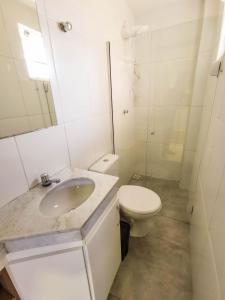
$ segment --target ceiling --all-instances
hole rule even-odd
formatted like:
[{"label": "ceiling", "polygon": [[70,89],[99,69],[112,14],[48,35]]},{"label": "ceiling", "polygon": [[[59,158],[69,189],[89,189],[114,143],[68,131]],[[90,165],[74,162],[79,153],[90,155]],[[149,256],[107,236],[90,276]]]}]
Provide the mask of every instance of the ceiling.
[{"label": "ceiling", "polygon": [[176,4],[180,2],[182,2],[185,0],[127,0],[127,2],[132,11],[135,16],[139,16],[144,14],[150,11],[155,9],[159,9],[164,6]]}]

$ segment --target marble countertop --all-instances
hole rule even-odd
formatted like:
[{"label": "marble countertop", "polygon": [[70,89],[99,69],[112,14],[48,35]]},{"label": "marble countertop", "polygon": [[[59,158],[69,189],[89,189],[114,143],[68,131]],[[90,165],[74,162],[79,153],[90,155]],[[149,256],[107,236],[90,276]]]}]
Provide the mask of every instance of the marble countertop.
[{"label": "marble countertop", "polygon": [[43,187],[39,185],[11,202],[0,209],[0,244],[11,240],[28,238],[42,235],[59,233],[63,233],[76,230],[80,230],[102,202],[108,194],[115,186],[118,180],[117,177],[97,173],[84,170],[76,169],[73,171],[67,169],[57,174],[57,177],[61,179],[61,182],[73,178],[79,178],[84,177],[92,179],[95,183],[95,190],[88,199],[80,206],[78,208],[58,217],[49,217],[42,214],[39,209],[40,203],[45,195],[57,185],[53,184],[49,187]]}]

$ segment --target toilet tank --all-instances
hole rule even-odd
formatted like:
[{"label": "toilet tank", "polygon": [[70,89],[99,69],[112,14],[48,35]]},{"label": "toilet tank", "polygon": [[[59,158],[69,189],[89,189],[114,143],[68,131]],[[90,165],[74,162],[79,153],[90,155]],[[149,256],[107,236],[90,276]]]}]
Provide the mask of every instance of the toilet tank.
[{"label": "toilet tank", "polygon": [[92,165],[89,169],[91,171],[106,174],[116,176],[118,177],[119,175],[119,156],[114,154],[107,154]]}]

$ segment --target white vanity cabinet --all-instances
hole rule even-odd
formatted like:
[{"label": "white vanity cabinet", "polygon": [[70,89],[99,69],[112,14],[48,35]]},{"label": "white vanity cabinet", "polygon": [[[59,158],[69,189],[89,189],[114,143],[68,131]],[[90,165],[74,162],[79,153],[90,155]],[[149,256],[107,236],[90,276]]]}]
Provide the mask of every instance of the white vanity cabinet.
[{"label": "white vanity cabinet", "polygon": [[59,251],[36,255],[28,258],[21,258],[11,262],[8,267],[8,270],[22,300],[74,300],[76,299],[91,300],[89,285],[86,270],[82,247],[67,249]]},{"label": "white vanity cabinet", "polygon": [[8,264],[7,269],[16,288],[22,300],[73,300],[77,299],[88,300],[106,300],[121,261],[120,239],[119,212],[117,201],[114,198],[91,228],[84,240],[65,244],[36,248],[8,254]]},{"label": "white vanity cabinet", "polygon": [[85,247],[84,247],[87,264],[87,269],[89,274],[91,291],[93,300],[106,300],[109,293],[110,289],[119,267],[121,260],[120,232],[120,223],[119,206],[117,202],[114,202],[106,211],[94,228],[87,237],[85,241]]}]

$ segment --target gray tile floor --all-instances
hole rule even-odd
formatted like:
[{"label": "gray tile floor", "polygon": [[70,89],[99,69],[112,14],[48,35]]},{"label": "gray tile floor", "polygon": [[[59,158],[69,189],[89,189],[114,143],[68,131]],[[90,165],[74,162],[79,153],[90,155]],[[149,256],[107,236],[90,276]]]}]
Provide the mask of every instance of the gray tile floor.
[{"label": "gray tile floor", "polygon": [[145,186],[158,193],[161,198],[163,206],[162,211],[149,222],[150,232],[145,238],[131,238],[130,243],[129,254],[121,265],[112,287],[108,300],[192,300],[192,294],[190,260],[189,237],[189,224],[186,210],[188,199],[188,195],[186,191],[179,189],[178,183],[174,181],[169,181],[150,178],[145,178],[141,180],[132,180],[129,184]]}]

